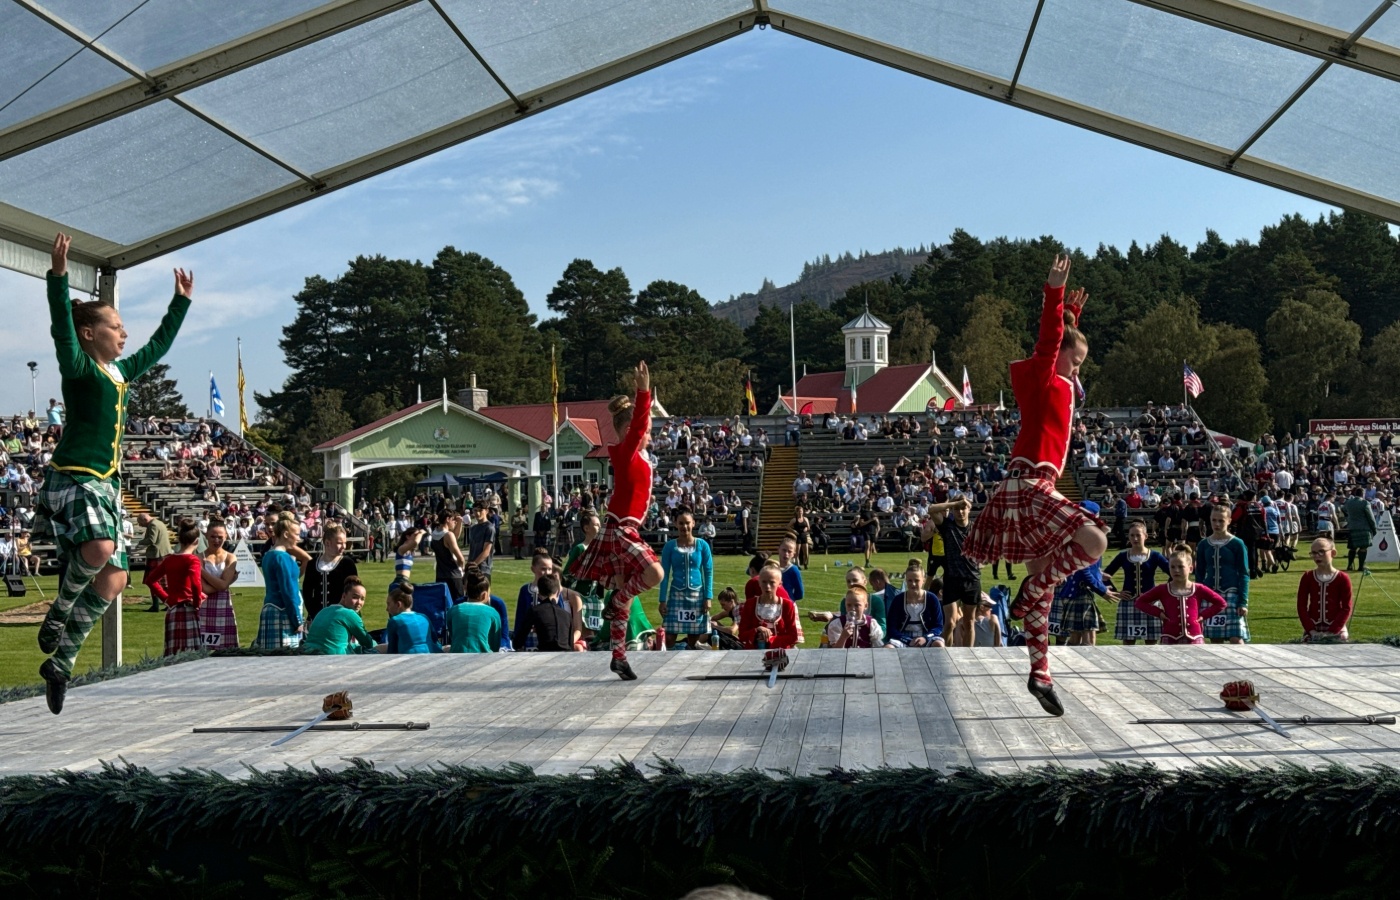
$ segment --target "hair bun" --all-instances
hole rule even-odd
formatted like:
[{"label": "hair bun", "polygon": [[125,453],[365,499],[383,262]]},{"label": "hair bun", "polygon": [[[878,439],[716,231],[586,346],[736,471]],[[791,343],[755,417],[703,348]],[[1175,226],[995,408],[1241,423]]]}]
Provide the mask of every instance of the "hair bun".
[{"label": "hair bun", "polygon": [[632,399],[625,395],[618,395],[609,402],[608,408],[610,413],[615,414],[631,409],[633,405]]}]

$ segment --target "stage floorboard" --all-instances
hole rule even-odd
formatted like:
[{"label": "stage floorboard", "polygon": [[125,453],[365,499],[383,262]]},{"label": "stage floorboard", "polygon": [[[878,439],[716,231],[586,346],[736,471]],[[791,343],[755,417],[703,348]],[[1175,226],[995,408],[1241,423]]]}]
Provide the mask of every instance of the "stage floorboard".
[{"label": "stage floorboard", "polygon": [[[1169,769],[1229,761],[1245,767],[1400,764],[1400,727],[1355,725],[1290,727],[1287,738],[1257,725],[1133,725],[1134,718],[1256,717],[1224,710],[1217,693],[1226,681],[1249,678],[1274,717],[1394,715],[1400,711],[1400,651],[1380,645],[1053,648],[1052,666],[1067,713],[1063,719],[1047,718],[1026,691],[1025,649],[798,651],[774,690],[758,679],[697,680],[694,676],[759,674],[760,652],[631,653],[640,680],[624,684],[607,670],[607,654],[529,654],[207,659],[71,690],[64,715],[54,718],[39,698],[0,705],[0,775],[86,769],[121,760],[158,771],[200,767],[234,776],[284,766],[340,766],[358,756],[390,770],[446,763],[495,767],[518,762],[544,773],[572,773],[627,758],[644,767],[661,756],[693,772],[755,768],[806,773],[833,767],[972,766],[999,773],[1047,764],[1089,769],[1109,763],[1150,763]],[[303,724],[318,712],[323,695],[348,689],[358,723],[429,722],[429,731],[308,732],[275,749],[276,733],[194,734],[193,727]],[[873,675],[869,678],[804,678],[816,675]]]}]

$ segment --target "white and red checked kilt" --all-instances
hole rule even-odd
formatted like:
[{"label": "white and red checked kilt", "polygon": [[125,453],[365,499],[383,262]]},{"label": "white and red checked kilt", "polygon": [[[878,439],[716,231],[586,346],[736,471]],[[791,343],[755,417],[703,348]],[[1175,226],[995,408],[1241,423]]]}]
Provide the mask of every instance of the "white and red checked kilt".
[{"label": "white and red checked kilt", "polygon": [[198,619],[202,645],[207,649],[214,650],[239,646],[238,629],[235,614],[229,591],[219,591],[208,595],[198,611]]},{"label": "white and red checked kilt", "polygon": [[201,649],[198,613],[190,603],[181,603],[167,608],[165,619],[164,655],[169,656],[181,652]]},{"label": "white and red checked kilt", "polygon": [[659,561],[653,550],[641,537],[638,531],[639,521],[632,518],[619,519],[611,512],[607,512],[601,530],[576,561],[572,574],[576,577],[595,581],[605,586],[611,586],[616,575],[621,574],[624,578],[622,592],[629,597],[640,595],[650,587],[645,583],[645,571]]},{"label": "white and red checked kilt", "polygon": [[998,561],[1025,562],[1049,556],[1063,547],[1080,527],[1091,524],[1103,527],[1098,519],[1056,491],[1053,468],[1013,469],[999,485],[973,523],[963,548],[963,556],[983,566]]}]

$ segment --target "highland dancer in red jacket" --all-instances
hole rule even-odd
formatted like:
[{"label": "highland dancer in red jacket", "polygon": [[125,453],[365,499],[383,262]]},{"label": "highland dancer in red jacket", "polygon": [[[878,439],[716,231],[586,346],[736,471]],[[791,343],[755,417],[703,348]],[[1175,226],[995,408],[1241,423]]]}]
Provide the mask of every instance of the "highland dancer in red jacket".
[{"label": "highland dancer in red jacket", "polygon": [[642,451],[650,443],[651,403],[649,369],[644,361],[638,364],[635,373],[636,400],[623,396],[615,397],[609,405],[619,442],[609,447],[608,452],[614,475],[614,483],[602,529],[575,563],[575,575],[613,588],[605,618],[610,619],[611,669],[624,680],[635,680],[636,676],[626,659],[626,634],[632,598],[660,584],[664,570],[652,549],[641,537],[638,530],[649,504],[652,485],[652,466]]},{"label": "highland dancer in red jacket", "polygon": [[1107,548],[1105,529],[1095,517],[1061,495],[1054,487],[1067,458],[1078,371],[1088,352],[1087,339],[1076,327],[1087,296],[1083,290],[1072,292],[1066,304],[1065,291],[1071,264],[1069,256],[1057,256],[1047,278],[1039,334],[1032,356],[1010,364],[1010,378],[1021,416],[1021,430],[1016,439],[1008,472],[975,522],[963,548],[964,557],[985,564],[1000,560],[1026,563],[1028,573],[1011,608],[1011,617],[1024,619],[1031,666],[1028,688],[1046,711],[1057,717],[1065,711],[1055,694],[1049,670],[1047,638],[1048,612],[1056,587],[1075,572],[1096,562]]}]

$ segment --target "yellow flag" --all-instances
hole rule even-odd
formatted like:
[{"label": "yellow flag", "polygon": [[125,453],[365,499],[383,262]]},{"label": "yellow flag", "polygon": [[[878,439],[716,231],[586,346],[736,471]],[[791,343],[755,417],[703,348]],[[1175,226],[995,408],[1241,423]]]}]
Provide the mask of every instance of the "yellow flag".
[{"label": "yellow flag", "polygon": [[239,402],[239,410],[240,436],[248,430],[248,422],[244,397],[245,389],[245,378],[241,358],[241,340],[238,347],[237,387]]},{"label": "yellow flag", "polygon": [[558,376],[557,365],[555,357],[555,347],[551,344],[551,380],[552,402],[552,420],[554,429],[557,430],[559,422],[558,405],[557,401],[559,385]]}]

